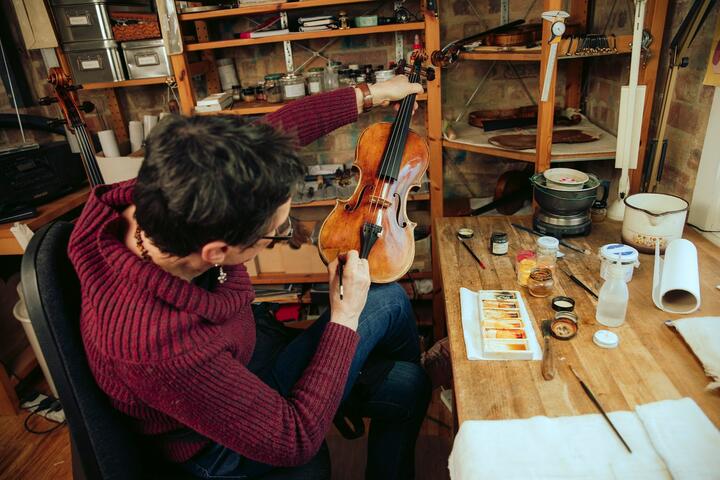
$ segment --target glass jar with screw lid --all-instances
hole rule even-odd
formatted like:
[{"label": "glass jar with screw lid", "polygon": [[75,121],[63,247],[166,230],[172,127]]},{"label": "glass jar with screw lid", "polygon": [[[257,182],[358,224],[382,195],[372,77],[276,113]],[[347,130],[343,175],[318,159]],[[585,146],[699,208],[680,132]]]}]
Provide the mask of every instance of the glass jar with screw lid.
[{"label": "glass jar with screw lid", "polygon": [[306,93],[305,90],[305,82],[303,77],[289,72],[280,79],[280,83],[282,90],[282,94],[283,100],[292,100],[304,97]]}]

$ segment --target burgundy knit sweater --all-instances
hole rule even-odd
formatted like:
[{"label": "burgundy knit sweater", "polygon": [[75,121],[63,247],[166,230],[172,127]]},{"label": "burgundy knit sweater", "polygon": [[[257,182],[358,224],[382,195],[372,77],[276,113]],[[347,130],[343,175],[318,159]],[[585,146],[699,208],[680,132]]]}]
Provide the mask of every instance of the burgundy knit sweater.
[{"label": "burgundy knit sweater", "polygon": [[[185,462],[212,440],[253,460],[277,466],[293,466],[307,463],[319,449],[340,401],[349,368],[359,338],[355,331],[331,322],[324,331],[313,358],[287,398],[267,386],[246,368],[255,347],[255,326],[250,304],[255,296],[245,266],[226,267],[227,281],[210,291],[183,280],[136,256],[124,246],[122,211],[131,204],[134,181],[95,188],[73,230],[68,253],[81,281],[82,301],[80,327],[89,363],[99,387],[109,396],[112,405],[128,417],[135,429],[156,444],[170,461]],[[300,146],[358,118],[354,89],[344,89],[294,102],[263,120],[296,135]]]}]

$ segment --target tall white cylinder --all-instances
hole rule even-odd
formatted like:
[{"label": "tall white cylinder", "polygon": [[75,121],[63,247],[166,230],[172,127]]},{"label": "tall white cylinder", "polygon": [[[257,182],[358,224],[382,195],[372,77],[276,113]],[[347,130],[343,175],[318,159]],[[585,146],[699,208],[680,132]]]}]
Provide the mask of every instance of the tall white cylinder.
[{"label": "tall white cylinder", "polygon": [[143,126],[142,122],[138,121],[129,121],[129,133],[131,148],[131,153],[141,149],[143,142]]},{"label": "tall white cylinder", "polygon": [[154,115],[144,115],[143,120],[144,138],[146,139],[149,135],[151,131],[158,122],[158,117]]},{"label": "tall white cylinder", "polygon": [[119,157],[120,154],[118,146],[115,135],[113,130],[103,130],[98,133],[99,140],[105,157]]},{"label": "tall white cylinder", "polygon": [[236,85],[240,85],[235,67],[234,59],[230,58],[223,58],[216,61],[218,74],[221,84],[221,89],[224,91],[228,91],[232,90],[232,87]]}]

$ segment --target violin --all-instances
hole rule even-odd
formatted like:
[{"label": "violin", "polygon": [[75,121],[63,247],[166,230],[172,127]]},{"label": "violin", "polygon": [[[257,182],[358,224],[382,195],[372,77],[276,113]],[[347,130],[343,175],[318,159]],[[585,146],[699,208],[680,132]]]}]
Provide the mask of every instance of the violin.
[{"label": "violin", "polygon": [[[395,119],[392,123],[382,122],[371,125],[361,133],[356,148],[356,157],[352,167],[360,172],[358,184],[352,196],[345,200],[338,199],[332,211],[322,224],[318,239],[318,246],[321,257],[327,264],[350,250],[358,250],[360,258],[368,259],[371,281],[375,283],[389,283],[403,276],[411,266],[415,255],[414,230],[417,224],[407,218],[406,205],[409,193],[414,188],[419,187],[429,164],[429,148],[425,139],[409,129],[416,95],[412,94],[403,99]],[[419,83],[423,55],[417,52],[413,59],[409,82]]]},{"label": "violin", "polygon": [[105,183],[96,159],[94,146],[81,112],[91,112],[94,108],[93,104],[88,102],[78,105],[75,92],[83,87],[79,85],[73,85],[69,76],[60,67],[54,67],[49,70],[48,82],[54,87],[54,97],[44,97],[38,102],[42,105],[47,105],[58,102],[64,117],[64,121],[71,132],[75,133],[79,146],[81,159],[91,187],[97,186]]}]

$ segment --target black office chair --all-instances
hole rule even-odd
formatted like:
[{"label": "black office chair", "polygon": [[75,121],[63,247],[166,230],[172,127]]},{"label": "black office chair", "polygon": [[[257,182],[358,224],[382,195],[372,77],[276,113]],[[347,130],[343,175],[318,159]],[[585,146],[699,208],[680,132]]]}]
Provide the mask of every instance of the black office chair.
[{"label": "black office chair", "polygon": [[73,227],[71,223],[58,221],[45,226],[35,233],[22,259],[21,278],[28,312],[62,404],[71,436],[74,479],[93,480],[135,480],[143,478],[179,478],[188,476],[169,465],[158,465],[156,460],[152,463],[143,460],[138,442],[96,383],[88,365],[79,329],[80,295],[78,279],[67,255],[68,242]]}]

